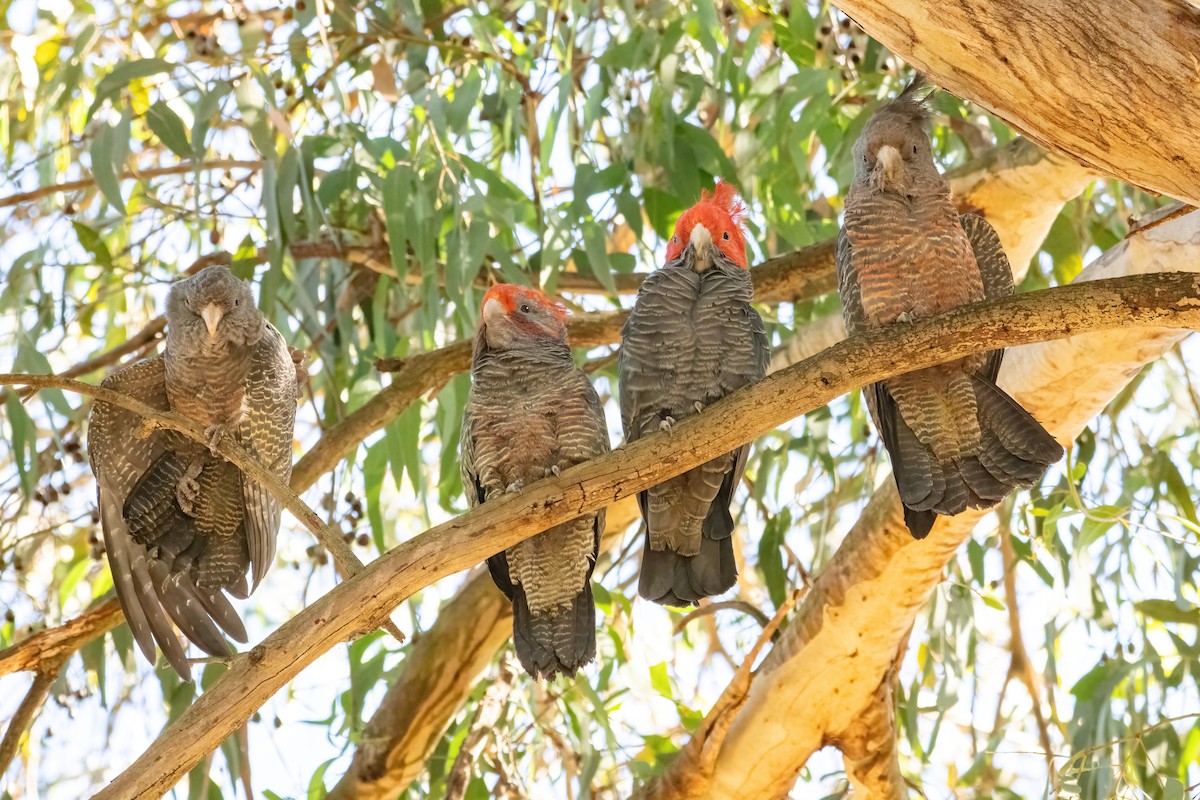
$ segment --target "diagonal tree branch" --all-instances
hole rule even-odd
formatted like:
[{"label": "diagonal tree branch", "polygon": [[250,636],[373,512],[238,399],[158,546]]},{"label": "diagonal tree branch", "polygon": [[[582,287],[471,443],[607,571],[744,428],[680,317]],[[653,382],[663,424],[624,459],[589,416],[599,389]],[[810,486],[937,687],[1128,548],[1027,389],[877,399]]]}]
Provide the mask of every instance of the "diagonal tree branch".
[{"label": "diagonal tree branch", "polygon": [[0,776],[6,772],[17,752],[21,737],[32,722],[48,694],[50,688],[66,661],[65,655],[44,662],[39,666],[34,676],[34,680],[22,702],[9,722],[3,738],[0,742]]},{"label": "diagonal tree branch", "polygon": [[813,358],[768,377],[678,424],[670,433],[660,432],[490,502],[399,545],[311,605],[246,654],[236,657],[223,677],[162,733],[152,746],[97,796],[101,800],[162,795],[279,689],[327,650],[376,624],[413,593],[541,531],[599,509],[732,450],[796,416],[818,408],[855,387],[978,352],[1101,330],[1144,326],[1200,328],[1200,277],[1183,273],[1135,277],[1052,289],[974,306],[908,325],[895,325],[846,340]]},{"label": "diagonal tree branch", "polygon": [[[977,511],[939,520],[927,540],[913,541],[905,529],[893,480],[886,480],[815,583],[796,619],[767,658],[772,670],[754,684],[749,701],[735,723],[706,790],[679,798],[783,797],[812,753],[847,729],[870,708],[874,691],[926,599],[942,580],[945,567],[985,512]],[[1186,334],[1153,325],[1076,335],[1015,350],[1006,357],[1000,383],[1062,442],[1071,441],[1143,365],[1161,356]],[[1070,288],[1081,289],[1102,278],[1174,269],[1200,270],[1200,212],[1195,212],[1132,236],[1098,258]],[[676,759],[667,770],[689,770],[686,759]],[[831,684],[840,687],[836,697],[827,690]],[[1200,296],[1186,302],[1200,308]]]}]

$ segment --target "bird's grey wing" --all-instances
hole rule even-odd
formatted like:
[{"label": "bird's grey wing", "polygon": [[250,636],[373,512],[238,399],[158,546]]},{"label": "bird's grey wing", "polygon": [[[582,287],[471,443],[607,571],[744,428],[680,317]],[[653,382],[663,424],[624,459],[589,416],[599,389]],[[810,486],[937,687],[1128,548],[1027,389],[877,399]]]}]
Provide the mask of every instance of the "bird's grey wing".
[{"label": "bird's grey wing", "polygon": [[[969,241],[981,275],[985,298],[990,301],[1012,296],[1015,290],[1012,269],[998,236],[986,219],[976,214],[963,214],[958,218]],[[998,349],[990,352],[982,375],[994,383],[997,379],[1003,356],[1003,349]]]},{"label": "bird's grey wing", "polygon": [[838,281],[838,290],[842,305],[842,312],[847,334],[851,336],[866,331],[870,327],[863,304],[861,288],[858,281],[857,269],[854,265],[852,245],[844,229],[838,235],[836,250],[836,269]]},{"label": "bird's grey wing", "polygon": [[[244,410],[238,429],[239,443],[286,485],[290,479],[292,468],[292,450],[297,398],[297,372],[292,357],[280,332],[268,323],[264,336],[252,354],[252,363],[246,383]],[[281,515],[281,505],[262,484],[243,474],[241,482],[247,552],[252,566],[252,589],[258,585],[273,563]]]},{"label": "bird's grey wing", "polygon": [[[102,531],[116,593],[137,644],[151,664],[156,661],[155,644],[160,647],[171,666],[185,679],[190,679],[190,666],[172,623],[207,652],[225,654],[230,649],[214,625],[214,620],[233,637],[245,640],[245,632],[236,613],[222,594],[197,589],[188,574],[171,575],[168,563],[155,556],[133,537],[124,514],[125,501],[149,469],[166,455],[160,433],[138,438],[141,417],[130,411],[98,401],[93,405],[88,434],[89,456],[97,482]],[[162,358],[155,358],[129,366],[108,377],[101,386],[134,397],[160,412],[170,409],[165,388],[165,373]]]}]

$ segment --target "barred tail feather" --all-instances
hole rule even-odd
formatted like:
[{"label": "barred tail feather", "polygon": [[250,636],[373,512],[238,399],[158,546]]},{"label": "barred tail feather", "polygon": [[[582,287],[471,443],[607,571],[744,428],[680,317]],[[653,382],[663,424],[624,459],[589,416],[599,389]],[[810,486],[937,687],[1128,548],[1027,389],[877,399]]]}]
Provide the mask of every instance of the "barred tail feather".
[{"label": "barred tail feather", "polygon": [[648,541],[644,550],[639,579],[639,595],[662,605],[681,607],[695,605],[703,598],[724,593],[736,584],[737,572],[731,536],[718,539],[703,537],[699,553],[694,556],[686,556],[667,550],[651,550]]},{"label": "barred tail feather", "polygon": [[536,678],[551,680],[560,673],[571,676],[596,657],[595,608],[590,580],[568,606],[537,615],[531,614],[523,587],[519,584],[513,585],[513,638],[518,659],[527,672]]}]

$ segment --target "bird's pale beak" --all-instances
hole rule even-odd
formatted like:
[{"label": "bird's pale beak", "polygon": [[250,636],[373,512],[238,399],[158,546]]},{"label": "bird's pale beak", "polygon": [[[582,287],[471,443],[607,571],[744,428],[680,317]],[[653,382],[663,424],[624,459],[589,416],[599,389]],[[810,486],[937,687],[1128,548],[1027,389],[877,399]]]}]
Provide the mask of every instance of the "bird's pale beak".
[{"label": "bird's pale beak", "polygon": [[502,302],[499,299],[491,298],[484,304],[482,312],[485,324],[491,324],[506,316],[507,312]]},{"label": "bird's pale beak", "polygon": [[209,332],[210,338],[215,338],[218,325],[223,316],[223,311],[216,303],[210,303],[201,310],[200,315],[204,321]]},{"label": "bird's pale beak", "polygon": [[713,264],[713,243],[711,233],[703,224],[696,224],[692,229],[689,242],[693,249],[694,256],[693,269],[697,272],[702,272]]},{"label": "bird's pale beak", "polygon": [[903,158],[897,148],[891,145],[883,145],[877,150],[874,177],[878,188],[885,189],[894,185],[899,181],[904,169]]}]

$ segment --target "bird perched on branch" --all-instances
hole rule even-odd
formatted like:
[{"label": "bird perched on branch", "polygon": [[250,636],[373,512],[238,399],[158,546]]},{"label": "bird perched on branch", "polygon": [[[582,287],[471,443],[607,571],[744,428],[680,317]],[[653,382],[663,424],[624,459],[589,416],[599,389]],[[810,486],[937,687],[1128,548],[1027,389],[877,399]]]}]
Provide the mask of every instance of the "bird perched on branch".
[{"label": "bird perched on branch", "polygon": [[[844,225],[838,240],[836,261],[845,322],[849,334],[928,317],[959,306],[1013,294],[1013,275],[996,232],[980,215],[957,213],[947,181],[937,172],[926,127],[930,115],[919,76],[894,100],[879,109],[867,123],[854,146],[855,177],[846,197]],[[1030,414],[995,384],[1004,351],[996,350],[876,383],[864,389],[867,406],[889,454],[909,530],[918,540],[928,535],[937,514],[949,515],[993,505],[1019,486],[1033,486],[1064,451]]]},{"label": "bird perched on branch", "polygon": [[[471,508],[611,450],[602,402],[585,373],[574,364],[567,341],[566,308],[536,290],[510,285],[496,285],[485,294],[472,363],[472,385],[463,414],[460,462],[464,490]],[[551,679],[560,673],[572,675],[596,656],[595,615],[591,578],[605,522],[604,510],[551,528],[488,559],[488,568],[496,584],[512,602],[514,643],[519,660],[530,676]]]},{"label": "bird perched on branch", "polygon": [[172,285],[168,297],[165,353],[117,371],[102,382],[104,387],[130,396],[158,410],[178,412],[206,426],[206,445],[171,431],[144,432],[137,414],[99,401],[93,407],[88,434],[89,454],[97,480],[102,528],[116,593],[137,643],[150,662],[155,662],[155,642],[181,677],[190,680],[190,666],[175,629],[209,655],[226,656],[231,650],[221,631],[244,643],[246,631],[225,593],[244,598],[257,586],[273,562],[281,508],[267,490],[217,454],[216,447],[226,437],[238,443],[286,483],[290,477],[298,379],[302,372],[279,333],[256,308],[249,286],[225,267],[211,267]]},{"label": "bird perched on branch", "polygon": [[[749,275],[743,226],[744,207],[732,185],[721,182],[680,217],[667,248],[665,264],[642,282],[633,311],[623,328],[619,364],[621,410],[626,441],[633,441],[673,425],[741,387],[757,382],[765,375],[771,352],[762,319],[752,307],[753,286]],[[736,581],[737,571],[731,539],[735,526],[729,507],[744,470],[749,449],[749,444],[638,494],[638,501],[647,532],[639,583],[640,596],[662,604],[682,606],[728,590]]]}]

